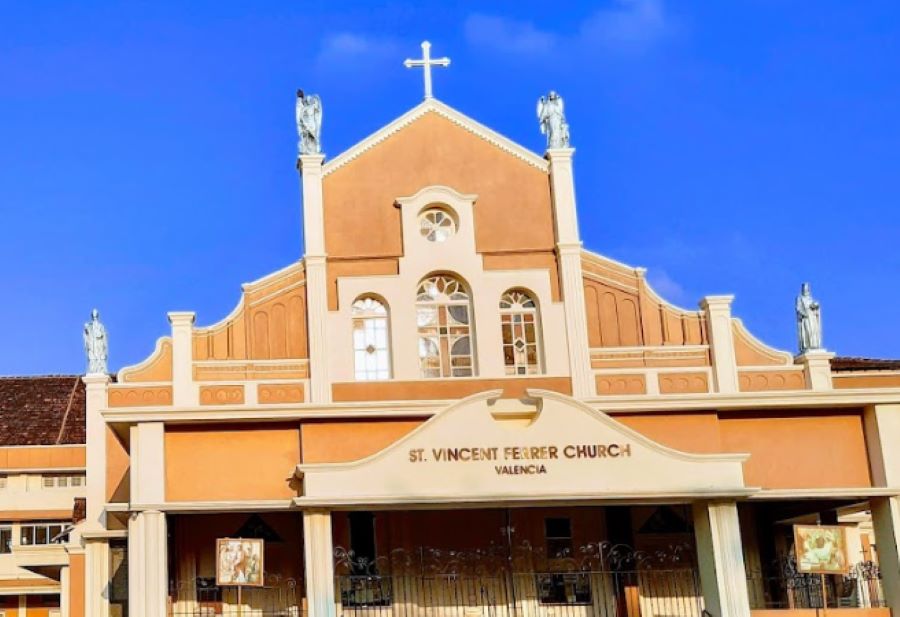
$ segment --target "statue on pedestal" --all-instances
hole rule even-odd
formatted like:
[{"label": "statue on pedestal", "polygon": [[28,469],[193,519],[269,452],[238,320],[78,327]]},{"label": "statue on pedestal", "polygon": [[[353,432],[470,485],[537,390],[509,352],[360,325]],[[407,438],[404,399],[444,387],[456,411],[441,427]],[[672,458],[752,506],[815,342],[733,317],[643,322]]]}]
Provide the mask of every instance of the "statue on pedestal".
[{"label": "statue on pedestal", "polygon": [[322,121],[322,104],[319,95],[305,95],[301,88],[297,91],[296,108],[296,120],[299,137],[298,148],[299,155],[320,154],[321,150],[320,136]]},{"label": "statue on pedestal", "polygon": [[91,321],[85,323],[83,335],[84,346],[88,361],[87,374],[106,374],[108,371],[107,360],[108,362],[108,340],[106,330],[99,318],[99,310],[93,309],[91,315]]},{"label": "statue on pedestal", "polygon": [[795,306],[798,331],[798,344],[801,355],[811,350],[822,349],[822,338],[820,308],[819,303],[812,297],[809,283],[802,283],[800,295],[797,296]]},{"label": "statue on pedestal", "polygon": [[541,133],[547,136],[547,149],[569,148],[569,127],[565,119],[563,98],[554,91],[550,91],[547,97],[540,97],[537,106],[537,115],[540,125]]}]

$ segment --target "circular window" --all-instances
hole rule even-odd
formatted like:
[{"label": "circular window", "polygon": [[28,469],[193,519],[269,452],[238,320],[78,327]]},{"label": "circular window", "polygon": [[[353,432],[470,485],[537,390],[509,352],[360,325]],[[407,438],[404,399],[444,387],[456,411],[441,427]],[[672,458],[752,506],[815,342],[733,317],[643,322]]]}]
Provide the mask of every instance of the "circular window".
[{"label": "circular window", "polygon": [[443,242],[456,233],[456,221],[447,211],[440,208],[428,208],[421,213],[419,217],[420,232],[423,237],[432,242]]}]

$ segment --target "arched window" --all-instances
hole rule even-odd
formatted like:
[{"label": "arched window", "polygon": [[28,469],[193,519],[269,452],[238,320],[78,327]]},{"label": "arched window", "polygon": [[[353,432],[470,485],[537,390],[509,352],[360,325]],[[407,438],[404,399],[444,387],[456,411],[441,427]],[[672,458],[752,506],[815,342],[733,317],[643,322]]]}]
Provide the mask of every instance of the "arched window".
[{"label": "arched window", "polygon": [[390,356],[388,338],[388,311],[384,304],[372,297],[361,297],[354,302],[351,308],[353,323],[353,341],[355,372],[355,380],[380,380],[390,378]]},{"label": "arched window", "polygon": [[463,377],[475,375],[472,347],[471,303],[469,293],[458,279],[449,275],[437,275],[422,281],[417,291],[416,306],[419,352],[420,374],[424,378]]},{"label": "arched window", "polygon": [[539,344],[539,317],[537,305],[534,299],[528,292],[518,289],[512,289],[503,294],[499,303],[502,333],[502,343],[506,375],[525,375],[542,373]]}]

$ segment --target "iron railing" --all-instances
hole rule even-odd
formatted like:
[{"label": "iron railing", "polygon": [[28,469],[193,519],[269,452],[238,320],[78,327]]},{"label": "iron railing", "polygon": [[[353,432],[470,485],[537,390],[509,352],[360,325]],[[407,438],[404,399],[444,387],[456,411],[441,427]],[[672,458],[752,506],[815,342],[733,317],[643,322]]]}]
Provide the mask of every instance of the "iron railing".
[{"label": "iron railing", "polygon": [[[748,587],[751,609],[794,609],[823,608],[823,575],[798,572],[795,558],[779,558],[767,567],[753,571],[748,571]],[[825,593],[829,608],[876,608],[885,606],[880,572],[877,565],[870,560],[852,565],[847,575],[825,575]]]},{"label": "iron railing", "polygon": [[220,587],[215,584],[215,579],[199,578],[194,580],[174,582],[170,584],[169,597],[169,617],[304,617],[305,611],[303,599],[304,592],[302,582],[295,579],[266,572],[263,587],[243,587],[240,591],[240,602],[238,602],[238,589],[234,587]]},{"label": "iron railing", "polygon": [[676,546],[660,551],[636,551],[624,545],[602,542],[562,551],[550,557],[526,543],[511,550],[497,547],[468,551],[447,551],[423,548],[416,551],[396,550],[378,559],[360,558],[341,548],[336,549],[335,571],[336,599],[343,617],[630,617],[664,615],[674,617],[700,617],[703,607],[698,575],[692,552],[685,546]]}]

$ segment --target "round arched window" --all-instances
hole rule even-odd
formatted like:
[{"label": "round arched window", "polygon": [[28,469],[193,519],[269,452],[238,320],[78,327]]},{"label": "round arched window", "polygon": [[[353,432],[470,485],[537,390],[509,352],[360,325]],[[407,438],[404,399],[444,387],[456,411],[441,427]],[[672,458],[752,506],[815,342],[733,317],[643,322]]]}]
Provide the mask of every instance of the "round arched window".
[{"label": "round arched window", "polygon": [[472,349],[471,298],[461,281],[449,275],[436,275],[422,281],[417,291],[416,304],[420,370],[421,376],[427,378],[454,377],[466,377],[475,375]]},{"label": "round arched window", "polygon": [[419,219],[420,232],[423,237],[432,242],[443,242],[455,234],[457,229],[456,221],[452,214],[443,208],[435,207],[429,207],[421,212]]}]

